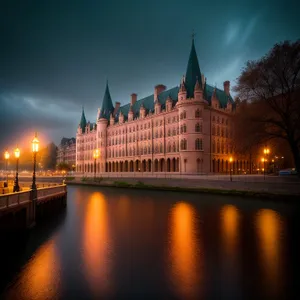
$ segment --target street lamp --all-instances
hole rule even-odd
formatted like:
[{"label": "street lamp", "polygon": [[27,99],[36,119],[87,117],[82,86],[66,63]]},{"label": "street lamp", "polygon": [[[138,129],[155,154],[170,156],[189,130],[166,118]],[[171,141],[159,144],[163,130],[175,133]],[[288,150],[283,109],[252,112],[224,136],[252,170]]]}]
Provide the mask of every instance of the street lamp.
[{"label": "street lamp", "polygon": [[8,188],[8,173],[7,169],[8,165],[8,160],[10,156],[9,152],[6,150],[4,154],[5,162],[6,179],[6,184]]},{"label": "street lamp", "polygon": [[16,159],[16,174],[14,183],[13,192],[19,192],[20,188],[19,189],[18,176],[18,167],[19,163],[20,151],[18,147],[14,150],[14,154]]},{"label": "street lamp", "polygon": [[232,181],[232,164],[233,158],[231,157],[229,158],[230,166],[230,181]]},{"label": "street lamp", "polygon": [[261,159],[261,160],[263,163],[264,179],[265,181],[265,162],[268,161],[264,158]]},{"label": "street lamp", "polygon": [[99,149],[95,149],[93,153],[94,161],[94,181],[96,181],[96,161],[99,156]]},{"label": "street lamp", "polygon": [[[263,151],[265,156],[266,156],[267,158],[270,153],[270,149],[267,147],[265,147]],[[265,161],[267,161],[266,158]]]},{"label": "street lamp", "polygon": [[32,141],[33,162],[33,169],[32,186],[32,190],[36,190],[37,189],[36,184],[36,158],[39,148],[39,140],[37,138],[37,133],[35,133],[35,136],[33,140]]}]

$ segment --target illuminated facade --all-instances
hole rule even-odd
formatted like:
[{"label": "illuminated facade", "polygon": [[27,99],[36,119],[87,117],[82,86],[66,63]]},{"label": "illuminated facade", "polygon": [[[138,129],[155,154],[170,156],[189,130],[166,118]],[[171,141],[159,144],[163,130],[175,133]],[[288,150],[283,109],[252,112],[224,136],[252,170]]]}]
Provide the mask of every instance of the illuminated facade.
[{"label": "illuminated facade", "polygon": [[193,40],[186,73],[179,86],[168,89],[162,84],[155,86],[153,95],[137,100],[137,94],[131,94],[130,103],[121,106],[120,102],[113,103],[107,83],[101,108],[98,111],[96,123],[87,122],[83,109],[81,120],[77,130],[76,141],[76,170],[80,173],[94,173],[93,151],[98,148],[101,154],[96,163],[96,172],[142,172],[143,174],[157,172],[168,172],[184,174],[193,174],[217,172],[229,172],[229,158],[232,154],[232,136],[231,117],[235,105],[230,93],[230,82],[225,80],[223,91],[209,85],[200,69]]},{"label": "illuminated facade", "polygon": [[76,161],[76,139],[74,138],[62,138],[60,145],[57,148],[57,155],[56,160],[57,164],[64,163],[66,163],[70,165],[71,166],[75,165]]}]

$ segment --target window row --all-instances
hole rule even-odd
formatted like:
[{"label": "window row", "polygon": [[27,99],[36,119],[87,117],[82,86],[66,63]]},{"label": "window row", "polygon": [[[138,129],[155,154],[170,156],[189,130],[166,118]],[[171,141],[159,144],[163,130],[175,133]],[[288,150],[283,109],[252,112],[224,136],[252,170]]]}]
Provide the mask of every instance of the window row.
[{"label": "window row", "polygon": [[213,124],[212,129],[212,135],[215,135],[228,138],[232,137],[232,135],[228,128],[225,128],[221,127],[221,129],[218,125],[216,128]]},{"label": "window row", "polygon": [[212,121],[215,122],[228,125],[228,119],[222,118],[224,117],[220,118],[219,116],[215,117],[217,116],[212,116]]},{"label": "window row", "polygon": [[223,154],[231,154],[233,153],[232,148],[229,144],[226,144],[222,142],[217,141],[219,142],[217,142],[213,141],[212,146],[212,153]]},{"label": "window row", "polygon": [[[199,138],[198,137],[195,141],[195,150],[203,150],[203,140]],[[180,142],[180,149],[183,150],[187,150],[187,141],[186,139],[182,139]]]}]

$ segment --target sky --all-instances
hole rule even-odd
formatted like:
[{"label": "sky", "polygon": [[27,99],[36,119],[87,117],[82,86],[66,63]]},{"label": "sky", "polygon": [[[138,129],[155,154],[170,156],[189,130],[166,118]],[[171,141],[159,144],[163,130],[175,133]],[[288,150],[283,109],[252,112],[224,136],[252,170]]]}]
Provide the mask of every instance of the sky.
[{"label": "sky", "polygon": [[29,143],[36,130],[41,138],[41,143],[52,141],[58,144],[62,138],[75,136],[83,105],[88,120],[95,122],[98,109],[101,105],[107,78],[113,102],[118,101],[124,104],[129,102],[131,93],[136,92],[139,98],[152,94],[155,85],[161,83],[170,88],[178,85],[186,69],[191,43],[192,32],[196,32],[195,43],[201,71],[207,78],[207,82],[222,89],[224,80],[230,80],[232,87],[247,60],[256,59],[267,53],[275,43],[285,40],[297,40],[300,36],[300,27],[298,14],[300,7],[297,1],[257,0],[246,1],[238,0],[215,1],[139,0],[116,1],[40,0],[0,0],[0,150],[13,147],[17,144]]}]

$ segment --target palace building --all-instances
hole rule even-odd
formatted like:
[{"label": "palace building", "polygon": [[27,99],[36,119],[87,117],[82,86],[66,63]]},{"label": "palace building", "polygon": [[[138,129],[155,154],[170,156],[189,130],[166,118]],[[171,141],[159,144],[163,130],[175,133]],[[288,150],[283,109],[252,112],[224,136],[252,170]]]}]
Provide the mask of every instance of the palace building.
[{"label": "palace building", "polygon": [[[133,93],[129,103],[122,105],[118,101],[113,104],[108,85],[106,87],[101,107],[98,111],[96,122],[92,123],[86,121],[84,110],[82,112],[81,120],[77,130],[76,139],[76,171],[82,173],[91,173],[96,172],[100,174],[106,172],[140,172],[144,173],[163,172],[168,172],[184,174],[205,174],[215,172],[229,172],[229,158],[232,154],[232,133],[231,118],[235,105],[230,93],[230,81],[224,81],[224,89],[218,89],[208,84],[204,75],[200,69],[193,39],[185,77],[184,75],[179,86],[168,89],[163,84],[155,85],[153,94],[138,100],[137,94]],[[95,160],[93,154],[97,148],[100,156]]]}]

